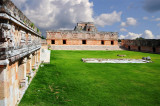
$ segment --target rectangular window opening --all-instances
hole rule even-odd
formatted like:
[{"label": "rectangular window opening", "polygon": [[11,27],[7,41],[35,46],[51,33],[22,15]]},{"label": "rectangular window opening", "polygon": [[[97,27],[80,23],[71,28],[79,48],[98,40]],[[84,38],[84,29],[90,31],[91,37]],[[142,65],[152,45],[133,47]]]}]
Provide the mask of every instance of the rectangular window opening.
[{"label": "rectangular window opening", "polygon": [[101,44],[102,45],[104,45],[104,41],[102,39]]},{"label": "rectangular window opening", "polygon": [[54,44],[55,44],[55,40],[52,40],[51,43]]},{"label": "rectangular window opening", "polygon": [[63,44],[66,44],[66,40],[63,40]]},{"label": "rectangular window opening", "polygon": [[114,45],[114,41],[111,41],[111,45]]},{"label": "rectangular window opening", "polygon": [[86,40],[82,40],[82,44],[86,44]]}]

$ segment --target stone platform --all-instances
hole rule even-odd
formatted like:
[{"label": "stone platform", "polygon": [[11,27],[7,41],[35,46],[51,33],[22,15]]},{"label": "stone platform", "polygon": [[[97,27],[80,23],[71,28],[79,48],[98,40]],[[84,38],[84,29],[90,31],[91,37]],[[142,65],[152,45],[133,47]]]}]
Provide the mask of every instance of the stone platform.
[{"label": "stone platform", "polygon": [[82,57],[82,61],[85,63],[151,63],[152,61],[151,60],[137,59],[108,59],[94,58],[85,58],[87,59],[83,58]]},{"label": "stone platform", "polygon": [[55,50],[123,50],[123,49],[119,47],[121,46],[107,46],[93,45],[55,45],[50,47],[52,48],[50,49]]},{"label": "stone platform", "polygon": [[51,51],[47,49],[43,49],[42,47],[41,51],[41,55],[40,59],[42,63],[50,63],[50,57]]}]

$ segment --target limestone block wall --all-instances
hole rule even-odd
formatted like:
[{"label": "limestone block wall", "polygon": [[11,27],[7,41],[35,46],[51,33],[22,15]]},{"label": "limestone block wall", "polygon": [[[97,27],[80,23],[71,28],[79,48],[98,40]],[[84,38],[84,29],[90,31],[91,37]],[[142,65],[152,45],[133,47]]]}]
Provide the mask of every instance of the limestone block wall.
[{"label": "limestone block wall", "polygon": [[[95,32],[79,31],[74,31],[70,30],[72,31],[47,31],[47,44],[50,45],[118,45],[118,33],[114,32]],[[85,40],[86,43],[81,43]],[[63,42],[65,41],[66,43]]]},{"label": "limestone block wall", "polygon": [[38,69],[40,62],[40,58],[41,38],[41,34],[39,30],[33,24],[10,0],[1,0],[0,3],[0,106],[14,106],[19,103],[19,102],[23,96],[31,80],[35,74],[37,69]]},{"label": "limestone block wall", "polygon": [[[63,40],[57,39],[53,39],[55,42],[55,44],[52,44],[52,40],[47,40],[47,44],[52,46],[53,45],[109,45],[107,46],[112,45],[118,45],[118,41],[116,39],[115,41],[113,40],[110,41],[110,40],[86,40],[86,44],[82,44],[82,40],[69,40],[63,39],[66,40],[66,44],[63,44]],[[105,44],[100,43],[103,41],[104,43]],[[110,43],[113,42],[113,44]]]},{"label": "limestone block wall", "polygon": [[125,48],[129,50],[137,51],[146,52],[156,53],[160,53],[160,40],[158,39],[147,39],[143,40],[122,40],[122,41],[121,45]]}]

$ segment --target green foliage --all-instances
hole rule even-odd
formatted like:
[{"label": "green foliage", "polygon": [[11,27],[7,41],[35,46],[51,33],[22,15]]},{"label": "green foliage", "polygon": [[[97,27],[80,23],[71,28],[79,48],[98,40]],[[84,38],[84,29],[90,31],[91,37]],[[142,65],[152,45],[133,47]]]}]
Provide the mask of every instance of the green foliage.
[{"label": "green foliage", "polygon": [[30,80],[31,76],[27,76],[28,78],[28,83]]},{"label": "green foliage", "polygon": [[26,24],[26,23],[25,19],[23,22]]},{"label": "green foliage", "polygon": [[43,36],[40,38],[45,39],[47,39]]},{"label": "green foliage", "polygon": [[118,42],[121,42],[120,38],[119,40],[118,38]]},{"label": "green foliage", "polygon": [[41,32],[40,31],[37,27],[37,32]]},{"label": "green foliage", "polygon": [[32,70],[34,71],[37,70],[33,68]]},{"label": "green foliage", "polygon": [[140,38],[136,38],[136,40],[144,40],[144,38],[142,37],[138,37]]},{"label": "green foliage", "polygon": [[[159,106],[160,102],[160,73],[159,69],[160,63],[160,55],[156,54],[143,53],[130,51],[51,51],[51,64],[44,64],[44,67],[40,67],[36,75],[23,98],[19,106]],[[139,64],[134,64],[130,63],[126,64],[113,64],[109,63],[103,64],[88,63],[84,63],[80,60],[83,58],[117,58],[117,55],[118,54],[125,54],[127,57],[118,57],[119,58],[131,58],[140,59],[144,57],[150,56],[154,62],[153,63]]]},{"label": "green foliage", "polygon": [[30,24],[31,28],[35,28],[35,27],[34,23],[32,23]]},{"label": "green foliage", "polygon": [[50,49],[51,45],[48,45],[48,49]]}]

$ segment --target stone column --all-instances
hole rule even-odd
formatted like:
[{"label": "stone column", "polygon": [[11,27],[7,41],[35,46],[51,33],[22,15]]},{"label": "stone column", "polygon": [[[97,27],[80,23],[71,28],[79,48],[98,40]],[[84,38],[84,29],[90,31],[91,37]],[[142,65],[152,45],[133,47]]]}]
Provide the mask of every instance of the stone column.
[{"label": "stone column", "polygon": [[32,54],[30,54],[27,59],[28,59],[27,62],[27,70],[26,71],[28,76],[31,72],[32,70]]},{"label": "stone column", "polygon": [[24,79],[26,79],[26,71],[27,67],[26,69],[27,58],[24,58],[22,62],[22,64],[24,68],[23,71],[24,69],[23,78]]},{"label": "stone column", "polygon": [[0,106],[7,106],[7,74],[6,76],[7,72],[7,71],[6,67],[0,66]]},{"label": "stone column", "polygon": [[23,87],[27,85],[27,81],[25,80],[27,80],[26,73],[26,66],[27,58],[24,58],[21,62],[21,63],[18,68],[18,78],[20,82],[21,85],[19,86]]},{"label": "stone column", "polygon": [[5,61],[0,61],[0,106],[7,106],[7,97],[8,97],[7,93],[8,95],[7,90],[8,90],[7,87],[8,89],[7,84],[8,86],[7,77],[7,67],[9,63],[9,61],[7,60],[3,60]]},{"label": "stone column", "polygon": [[31,55],[33,55],[32,58],[32,69],[33,69],[37,68],[35,67],[36,63],[35,53],[33,54]]},{"label": "stone column", "polygon": [[39,49],[38,56],[38,61],[40,64],[40,51]]},{"label": "stone column", "polygon": [[38,52],[37,50],[36,57],[36,64],[38,70],[39,63],[38,56]]}]

